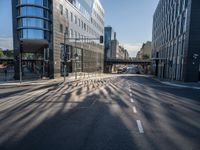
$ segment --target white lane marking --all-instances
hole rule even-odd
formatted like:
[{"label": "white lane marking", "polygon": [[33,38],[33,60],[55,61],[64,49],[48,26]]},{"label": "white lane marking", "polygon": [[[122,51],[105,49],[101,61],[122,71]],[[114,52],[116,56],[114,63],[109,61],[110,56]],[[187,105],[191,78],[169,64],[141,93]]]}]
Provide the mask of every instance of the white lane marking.
[{"label": "white lane marking", "polygon": [[144,133],[144,132],[141,121],[139,120],[137,120],[137,125],[140,133]]},{"label": "white lane marking", "polygon": [[131,92],[131,89],[129,89],[129,92]]},{"label": "white lane marking", "polygon": [[131,99],[131,103],[134,103],[134,101],[132,97]]},{"label": "white lane marking", "polygon": [[136,107],[134,105],[132,108],[134,113],[137,113]]},{"label": "white lane marking", "polygon": [[130,93],[131,98],[132,97],[132,93]]}]

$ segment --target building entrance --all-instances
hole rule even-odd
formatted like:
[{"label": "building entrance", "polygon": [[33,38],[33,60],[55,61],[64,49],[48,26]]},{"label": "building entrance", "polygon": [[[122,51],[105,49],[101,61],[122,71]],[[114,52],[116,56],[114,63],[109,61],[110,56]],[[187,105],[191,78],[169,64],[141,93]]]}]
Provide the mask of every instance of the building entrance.
[{"label": "building entrance", "polygon": [[16,51],[15,51],[14,55],[15,71],[15,79],[20,79],[20,75],[22,80],[28,79],[40,79],[44,77],[49,77],[49,54],[48,43],[47,41],[35,40],[24,40],[20,42],[20,50]]}]

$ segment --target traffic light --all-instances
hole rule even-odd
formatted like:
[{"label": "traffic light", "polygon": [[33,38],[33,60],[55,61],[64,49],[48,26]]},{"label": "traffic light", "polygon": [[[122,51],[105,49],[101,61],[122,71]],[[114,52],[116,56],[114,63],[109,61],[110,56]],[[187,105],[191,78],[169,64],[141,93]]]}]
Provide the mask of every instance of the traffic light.
[{"label": "traffic light", "polygon": [[20,59],[20,57],[19,56],[15,56],[15,61],[19,61]]},{"label": "traffic light", "polygon": [[104,43],[104,37],[102,36],[100,36],[100,42],[101,44]]},{"label": "traffic light", "polygon": [[22,52],[23,48],[23,41],[20,41],[20,52]]}]

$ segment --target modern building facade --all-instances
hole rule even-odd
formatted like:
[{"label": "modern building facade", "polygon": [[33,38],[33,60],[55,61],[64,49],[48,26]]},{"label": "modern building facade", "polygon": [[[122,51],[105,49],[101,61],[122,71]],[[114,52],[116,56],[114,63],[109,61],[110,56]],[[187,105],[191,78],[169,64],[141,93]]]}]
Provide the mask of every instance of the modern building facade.
[{"label": "modern building facade", "polygon": [[116,57],[117,59],[128,60],[129,58],[129,54],[127,50],[122,46],[120,46],[122,45],[118,46],[117,56]]},{"label": "modern building facade", "polygon": [[141,59],[142,57],[141,58],[142,54],[141,56],[141,51],[138,51],[136,55],[136,59]]},{"label": "modern building facade", "polygon": [[154,14],[153,23],[153,48],[152,55],[154,62],[153,67],[156,75],[161,78],[165,78],[173,80],[178,80],[187,82],[198,81],[199,79],[200,57],[200,0],[160,0],[156,10]]},{"label": "modern building facade", "polygon": [[[111,48],[115,45],[114,44],[118,45],[116,44],[118,43],[113,43],[112,45],[112,41],[114,40],[116,34],[115,33],[112,27],[110,26],[106,27],[104,29],[104,57],[105,59],[110,58],[114,57],[113,56],[113,52],[112,49],[114,48]],[[115,42],[117,42],[116,40]]]},{"label": "modern building facade", "polygon": [[119,42],[116,37],[116,32],[114,32],[114,38],[115,39],[111,40],[111,56],[108,58],[115,59],[119,58]]},{"label": "modern building facade", "polygon": [[112,27],[108,26],[109,27],[105,27],[104,36],[105,37],[104,40],[104,55],[105,53],[104,58],[107,59],[128,59],[129,55],[127,50],[122,46],[120,45],[118,40],[117,39],[117,33],[115,32],[114,31]]},{"label": "modern building facade", "polygon": [[104,34],[104,10],[99,0],[12,0],[13,14],[13,36],[14,44],[15,66],[15,78],[18,79],[20,71],[19,69],[20,61],[19,63],[20,54],[26,53],[30,53],[34,55],[35,63],[43,72],[43,74],[51,78],[57,77],[63,74],[65,58],[68,60],[67,68],[68,72],[91,72],[103,69],[104,50],[102,44],[99,44],[98,38]]}]

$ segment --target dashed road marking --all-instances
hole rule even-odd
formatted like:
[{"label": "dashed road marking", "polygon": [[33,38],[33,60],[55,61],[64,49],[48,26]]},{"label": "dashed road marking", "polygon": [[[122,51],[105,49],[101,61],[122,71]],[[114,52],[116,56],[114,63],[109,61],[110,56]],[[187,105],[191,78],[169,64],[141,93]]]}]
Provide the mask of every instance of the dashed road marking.
[{"label": "dashed road marking", "polygon": [[141,121],[139,120],[137,120],[137,124],[139,131],[141,134],[144,133],[144,132]]},{"label": "dashed road marking", "polygon": [[131,99],[131,103],[134,103],[134,101],[132,97]]},{"label": "dashed road marking", "polygon": [[131,98],[132,97],[132,93],[130,93]]},{"label": "dashed road marking", "polygon": [[137,113],[136,107],[134,105],[132,108],[134,113]]}]

